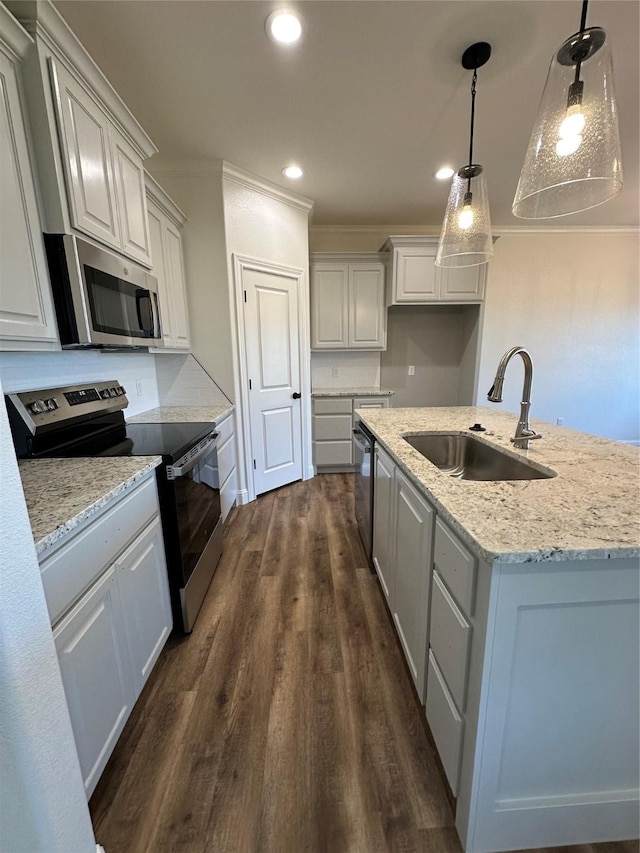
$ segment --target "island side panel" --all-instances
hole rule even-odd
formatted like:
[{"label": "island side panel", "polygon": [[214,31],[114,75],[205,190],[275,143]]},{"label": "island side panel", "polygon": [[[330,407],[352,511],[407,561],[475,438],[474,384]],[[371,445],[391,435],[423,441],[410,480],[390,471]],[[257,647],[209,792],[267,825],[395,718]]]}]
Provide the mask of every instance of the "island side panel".
[{"label": "island side panel", "polygon": [[493,565],[483,674],[474,673],[478,712],[478,732],[475,744],[464,743],[475,755],[463,754],[463,776],[467,773],[467,790],[461,790],[456,823],[467,853],[637,838],[639,833],[638,771],[639,751],[639,576],[637,559]]}]

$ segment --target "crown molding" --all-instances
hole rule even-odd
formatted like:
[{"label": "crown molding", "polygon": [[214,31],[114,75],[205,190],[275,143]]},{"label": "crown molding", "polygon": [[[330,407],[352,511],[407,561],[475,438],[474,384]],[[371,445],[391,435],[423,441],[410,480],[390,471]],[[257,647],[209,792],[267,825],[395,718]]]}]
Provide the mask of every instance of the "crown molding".
[{"label": "crown molding", "polygon": [[5,6],[0,1],[0,49],[9,54],[9,58],[18,61],[25,55],[30,45],[33,45],[33,39],[24,28]]},{"label": "crown molding", "polygon": [[[607,235],[640,234],[640,226],[558,226],[544,225],[542,226],[520,226],[492,227],[492,232],[494,236],[538,234],[601,234]],[[343,226],[317,225],[310,228],[310,232],[319,234],[324,233],[348,234],[375,233],[381,232],[391,236],[397,236],[409,240],[419,237],[439,237],[440,231],[426,226],[418,226],[385,224],[366,226]]]},{"label": "crown molding", "polygon": [[311,215],[314,205],[313,201],[303,196],[292,193],[254,174],[233,165],[222,160],[222,174],[223,178],[290,205]]},{"label": "crown molding", "polygon": [[6,4],[19,20],[30,35],[39,40],[62,61],[74,75],[81,78],[99,100],[112,120],[137,149],[143,158],[147,159],[157,152],[157,148],[95,62],[59,13],[49,0],[7,0]]},{"label": "crown molding", "polygon": [[167,217],[173,221],[176,226],[183,227],[187,221],[187,216],[175,203],[150,173],[145,170],[145,189],[147,194],[160,209],[164,212]]}]

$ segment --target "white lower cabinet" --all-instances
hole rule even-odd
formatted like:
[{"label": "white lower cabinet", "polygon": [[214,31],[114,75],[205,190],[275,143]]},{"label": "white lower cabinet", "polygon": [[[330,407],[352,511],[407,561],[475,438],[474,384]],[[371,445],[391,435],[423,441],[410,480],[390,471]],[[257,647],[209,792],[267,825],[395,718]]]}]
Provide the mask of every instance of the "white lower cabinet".
[{"label": "white lower cabinet", "polygon": [[395,571],[393,541],[393,494],[395,466],[387,454],[376,444],[374,448],[374,496],[373,549],[372,560],[390,609],[393,611],[393,595],[395,584]]},{"label": "white lower cabinet", "polygon": [[398,633],[419,698],[424,701],[425,671],[429,609],[431,561],[435,512],[400,472],[396,470],[394,495],[395,583],[392,610]]},{"label": "white lower cabinet", "polygon": [[354,470],[355,459],[353,441],[353,430],[356,422],[355,410],[359,408],[385,408],[390,406],[391,396],[383,395],[363,397],[339,396],[314,397],[312,402],[313,408],[313,462],[318,473],[327,473]]},{"label": "white lower cabinet", "polygon": [[133,684],[136,698],[138,697],[171,632],[172,619],[161,523],[157,517],[115,563],[120,591],[124,625],[132,668]]},{"label": "white lower cabinet", "polygon": [[87,797],[91,795],[126,722],[135,701],[130,662],[122,616],[122,610],[115,566],[111,566],[74,608],[56,627],[53,633]]},{"label": "white lower cabinet", "polygon": [[377,444],[374,450],[374,513],[373,562],[386,598],[420,701],[424,702],[425,677],[433,533],[435,512],[398,469],[383,449]]},{"label": "white lower cabinet", "polygon": [[41,573],[50,614],[54,620],[53,633],[87,797],[92,793],[137,699],[173,627],[161,524],[159,519],[155,477],[145,480],[41,562]]}]

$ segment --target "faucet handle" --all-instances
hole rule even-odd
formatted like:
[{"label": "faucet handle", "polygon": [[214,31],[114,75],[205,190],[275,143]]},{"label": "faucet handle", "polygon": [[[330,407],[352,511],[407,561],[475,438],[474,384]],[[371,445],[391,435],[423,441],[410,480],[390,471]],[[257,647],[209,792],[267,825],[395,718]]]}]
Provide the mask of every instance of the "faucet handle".
[{"label": "faucet handle", "polygon": [[516,446],[524,449],[528,449],[528,442],[532,440],[541,439],[543,436],[534,432],[533,430],[524,430],[520,435],[511,438],[510,442]]}]

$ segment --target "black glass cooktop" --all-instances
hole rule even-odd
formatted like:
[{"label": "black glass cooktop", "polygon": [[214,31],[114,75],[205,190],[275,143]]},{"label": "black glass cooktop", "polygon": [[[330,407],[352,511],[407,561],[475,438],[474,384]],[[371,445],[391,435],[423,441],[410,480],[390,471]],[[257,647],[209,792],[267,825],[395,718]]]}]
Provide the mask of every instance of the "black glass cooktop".
[{"label": "black glass cooktop", "polygon": [[160,455],[173,462],[185,454],[189,449],[214,432],[213,424],[209,423],[195,422],[191,423],[134,423],[125,425],[126,435],[125,442],[129,445],[125,453],[110,453],[107,447],[100,455],[116,455],[147,456]]}]

